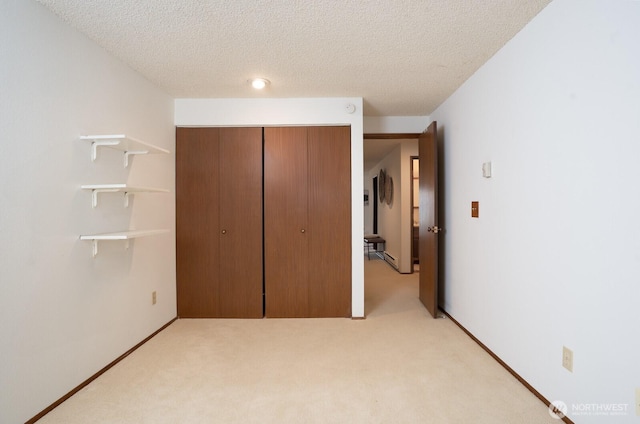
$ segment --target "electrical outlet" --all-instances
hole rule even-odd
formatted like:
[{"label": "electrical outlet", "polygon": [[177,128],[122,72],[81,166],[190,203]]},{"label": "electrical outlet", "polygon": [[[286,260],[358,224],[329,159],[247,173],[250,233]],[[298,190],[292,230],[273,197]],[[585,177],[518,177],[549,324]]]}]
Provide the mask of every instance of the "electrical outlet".
[{"label": "electrical outlet", "polygon": [[573,372],[573,352],[565,346],[563,346],[562,366],[571,372]]},{"label": "electrical outlet", "polygon": [[157,296],[156,291],[153,291],[152,294],[152,305],[155,305],[157,302]]}]

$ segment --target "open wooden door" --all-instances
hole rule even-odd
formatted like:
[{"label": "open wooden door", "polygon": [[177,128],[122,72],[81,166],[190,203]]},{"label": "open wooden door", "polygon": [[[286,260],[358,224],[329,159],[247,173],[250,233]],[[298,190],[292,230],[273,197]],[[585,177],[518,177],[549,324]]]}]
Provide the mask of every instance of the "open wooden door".
[{"label": "open wooden door", "polygon": [[438,172],[437,163],[437,125],[435,121],[419,136],[419,161],[420,165],[419,184],[419,197],[420,201],[419,212],[419,261],[420,265],[419,278],[419,298],[433,317],[437,318],[438,308],[438,237],[441,229],[438,225],[438,196],[437,189],[438,185],[437,176]]}]

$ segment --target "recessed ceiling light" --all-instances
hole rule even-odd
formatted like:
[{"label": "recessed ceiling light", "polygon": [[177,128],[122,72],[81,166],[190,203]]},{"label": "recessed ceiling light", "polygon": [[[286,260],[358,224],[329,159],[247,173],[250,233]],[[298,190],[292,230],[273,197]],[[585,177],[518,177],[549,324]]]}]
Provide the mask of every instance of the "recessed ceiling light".
[{"label": "recessed ceiling light", "polygon": [[251,85],[256,89],[260,90],[265,88],[270,83],[269,80],[262,78],[255,78],[251,80]]}]

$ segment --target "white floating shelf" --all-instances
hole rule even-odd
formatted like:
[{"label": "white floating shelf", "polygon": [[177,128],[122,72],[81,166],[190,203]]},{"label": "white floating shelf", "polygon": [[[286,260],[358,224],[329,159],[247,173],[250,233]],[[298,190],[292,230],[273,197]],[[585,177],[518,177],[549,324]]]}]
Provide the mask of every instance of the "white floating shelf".
[{"label": "white floating shelf", "polygon": [[129,194],[144,192],[157,193],[161,192],[166,193],[170,191],[166,189],[132,186],[123,183],[116,183],[114,184],[94,184],[82,185],[81,188],[83,189],[92,191],[92,206],[93,208],[97,207],[98,201],[98,194],[102,193],[119,192],[124,192],[124,207],[128,207],[129,203]]},{"label": "white floating shelf", "polygon": [[114,135],[94,135],[80,136],[80,140],[85,140],[91,142],[91,160],[95,161],[97,157],[97,147],[106,147],[122,151],[124,152],[124,166],[128,168],[129,158],[130,155],[150,154],[170,154],[168,150],[149,144],[123,134],[118,134]]},{"label": "white floating shelf", "polygon": [[93,250],[92,255],[96,258],[98,251],[98,241],[115,240],[126,240],[128,249],[128,240],[136,238],[161,234],[170,232],[168,229],[152,229],[150,230],[135,230],[119,232],[97,234],[91,235],[81,235],[79,240],[87,240],[93,242]]}]

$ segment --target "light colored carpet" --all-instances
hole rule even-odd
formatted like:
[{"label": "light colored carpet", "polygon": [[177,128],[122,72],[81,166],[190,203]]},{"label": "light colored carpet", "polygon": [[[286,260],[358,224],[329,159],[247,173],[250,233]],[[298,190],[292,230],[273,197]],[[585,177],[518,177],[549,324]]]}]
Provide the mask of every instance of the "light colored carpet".
[{"label": "light colored carpet", "polygon": [[178,320],[113,368],[40,420],[41,424],[60,423],[344,423],[559,423],[549,415],[546,407],[448,319],[432,319],[417,299],[417,275],[399,275],[381,260],[365,260],[366,320],[333,319],[193,320]]}]

